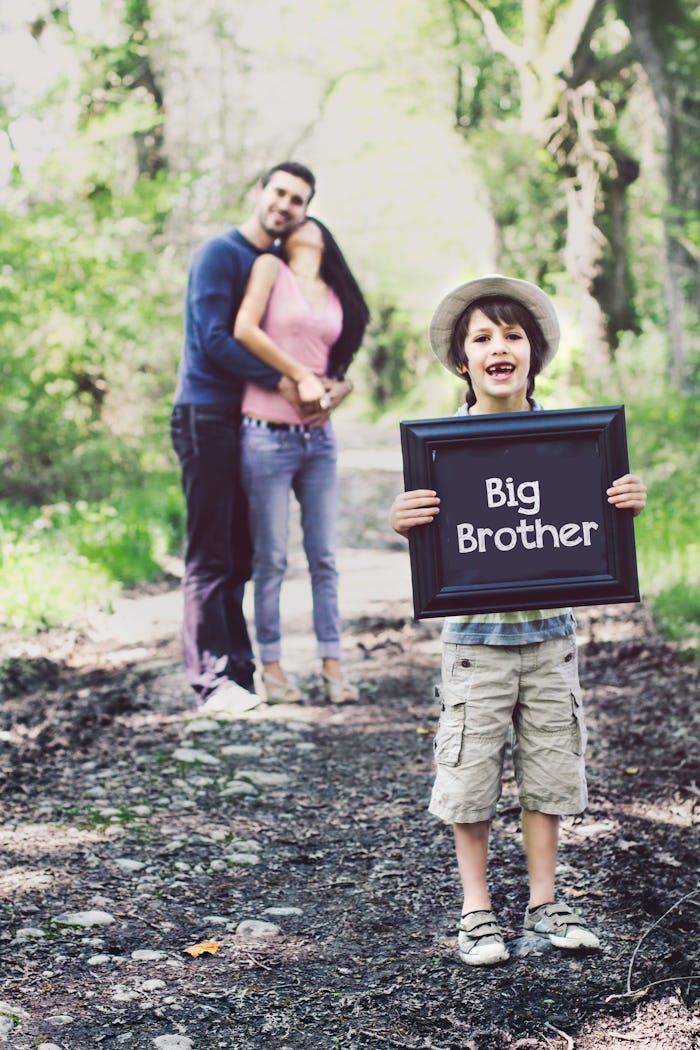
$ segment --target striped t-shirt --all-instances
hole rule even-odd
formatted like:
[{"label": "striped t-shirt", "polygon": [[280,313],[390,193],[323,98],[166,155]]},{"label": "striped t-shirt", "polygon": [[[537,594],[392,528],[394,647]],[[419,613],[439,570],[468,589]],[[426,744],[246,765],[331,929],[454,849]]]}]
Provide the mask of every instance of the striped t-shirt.
[{"label": "striped t-shirt", "polygon": [[[545,610],[530,610],[473,614],[446,618],[443,628],[441,638],[444,643],[459,644],[479,644],[508,646],[529,644],[574,634],[575,622],[572,610],[565,607]],[[460,417],[468,415],[467,406],[463,404],[457,413]],[[542,410],[542,405],[532,399],[533,410]]]}]

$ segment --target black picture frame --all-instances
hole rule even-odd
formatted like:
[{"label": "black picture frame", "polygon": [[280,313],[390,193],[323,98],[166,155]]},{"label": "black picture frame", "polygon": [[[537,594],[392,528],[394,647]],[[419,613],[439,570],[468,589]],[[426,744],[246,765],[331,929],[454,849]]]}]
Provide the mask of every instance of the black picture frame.
[{"label": "black picture frame", "polygon": [[440,498],[440,513],[431,524],[413,528],[409,534],[414,613],[417,619],[452,615],[631,602],[640,601],[632,511],[616,509],[607,502],[606,488],[629,470],[624,405],[401,421],[400,426],[405,489],[434,489]]}]

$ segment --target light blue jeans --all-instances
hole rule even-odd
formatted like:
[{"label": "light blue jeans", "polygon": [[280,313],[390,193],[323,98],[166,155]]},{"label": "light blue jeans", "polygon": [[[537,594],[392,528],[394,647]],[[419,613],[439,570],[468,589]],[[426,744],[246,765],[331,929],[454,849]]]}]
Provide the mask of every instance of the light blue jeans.
[{"label": "light blue jeans", "polygon": [[241,446],[242,479],[249,501],[250,529],[254,544],[253,573],[256,635],[260,660],[273,663],[281,658],[280,594],[287,563],[290,494],[292,490],[300,506],[304,548],[311,577],[314,628],[319,658],[341,658],[338,575],[335,560],[337,501],[336,443],[331,425],[304,431],[275,430],[249,425],[244,421]]}]

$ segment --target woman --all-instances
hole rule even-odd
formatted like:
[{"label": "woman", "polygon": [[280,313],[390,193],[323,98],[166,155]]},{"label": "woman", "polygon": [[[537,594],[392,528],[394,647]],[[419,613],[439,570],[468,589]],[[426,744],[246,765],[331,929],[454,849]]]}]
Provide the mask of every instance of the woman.
[{"label": "woman", "polygon": [[255,354],[298,383],[300,401],[315,408],[313,426],[282,395],[248,384],[243,396],[242,474],[249,501],[254,550],[253,570],[257,640],[268,702],[297,702],[302,696],[281,667],[280,591],[287,564],[289,495],[292,490],[300,504],[304,547],[311,576],[314,627],[326,698],[335,703],[353,702],[359,697],[356,687],[346,680],[342,669],[335,550],[335,532],[337,499],[336,445],[329,414],[353,388],[344,373],[360,345],[369,316],[363,296],[334,238],[321,222],[309,218],[286,238],[282,259],[267,253],[255,261],[234,328],[235,337]]}]

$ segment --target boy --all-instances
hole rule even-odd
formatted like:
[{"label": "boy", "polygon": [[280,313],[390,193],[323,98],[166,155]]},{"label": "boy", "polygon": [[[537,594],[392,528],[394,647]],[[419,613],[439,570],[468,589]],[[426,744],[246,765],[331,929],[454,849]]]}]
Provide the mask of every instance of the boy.
[{"label": "boy", "polygon": [[[557,948],[599,948],[599,939],[567,905],[555,902],[555,874],[560,816],[583,812],[587,803],[584,757],[586,738],[576,656],[575,623],[571,609],[544,610],[448,617],[443,628],[442,711],[435,740],[436,774],[429,812],[453,826],[457,861],[464,894],[458,941],[460,958],[468,965],[490,965],[510,958],[491,905],[486,879],[489,830],[501,789],[501,771],[508,734],[513,728],[513,758],[522,812],[522,829],[531,891],[524,927],[546,935]],[[542,410],[533,397],[535,377],[556,356],[560,328],[552,302],[540,288],[523,280],[492,275],[465,283],[446,296],[436,310],[430,326],[431,348],[443,366],[467,381],[467,398],[458,415],[471,415]],[[415,490],[398,494],[391,508],[390,521],[394,530],[405,537],[414,526],[430,524],[439,513],[439,497],[433,490]],[[639,477],[629,474],[614,481],[606,493],[610,504],[639,514],[646,503],[646,490]]]}]

